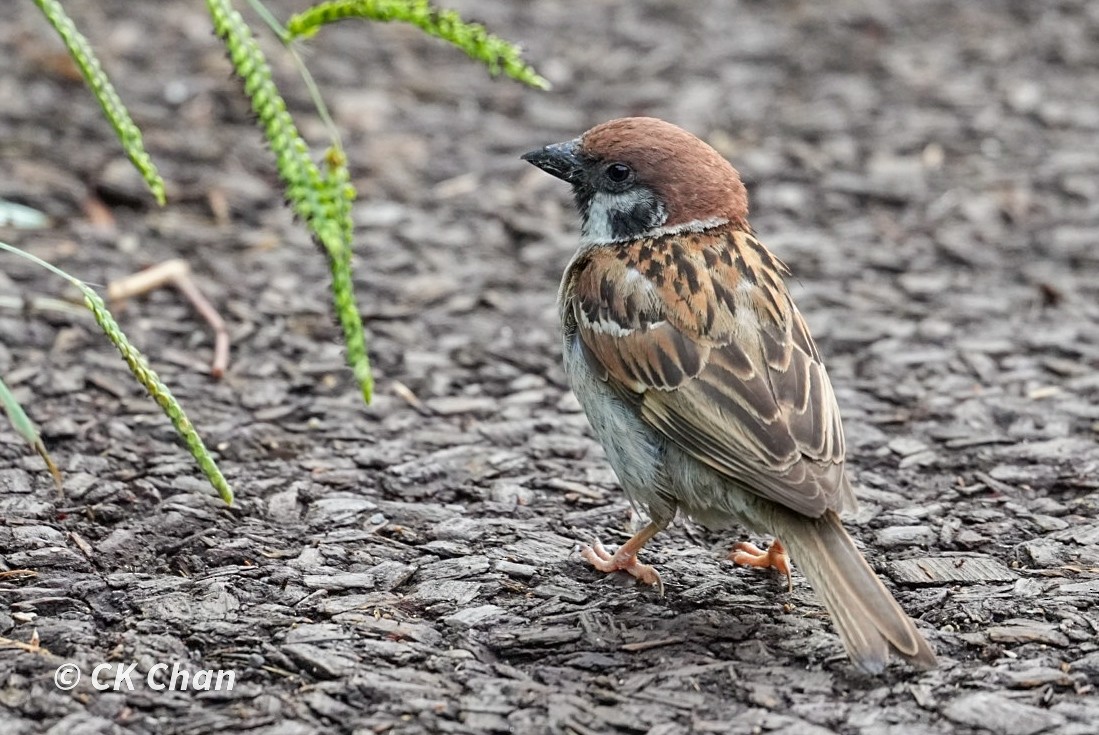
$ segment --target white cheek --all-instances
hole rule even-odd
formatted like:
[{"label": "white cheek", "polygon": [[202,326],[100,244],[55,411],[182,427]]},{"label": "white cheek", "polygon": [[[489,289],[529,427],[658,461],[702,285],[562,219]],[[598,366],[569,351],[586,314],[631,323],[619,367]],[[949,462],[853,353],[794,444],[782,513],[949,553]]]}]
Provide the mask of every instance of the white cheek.
[{"label": "white cheek", "polygon": [[624,195],[598,192],[592,198],[588,213],[588,217],[583,227],[582,236],[585,241],[596,243],[609,242],[613,240],[613,233],[611,225],[611,213],[621,207],[620,199]]},{"label": "white cheek", "polygon": [[582,238],[584,242],[591,244],[612,242],[616,240],[612,225],[613,214],[617,212],[630,212],[640,204],[653,201],[653,193],[643,187],[635,187],[624,192],[615,193],[599,191],[594,194],[589,205],[588,216],[582,232]]}]

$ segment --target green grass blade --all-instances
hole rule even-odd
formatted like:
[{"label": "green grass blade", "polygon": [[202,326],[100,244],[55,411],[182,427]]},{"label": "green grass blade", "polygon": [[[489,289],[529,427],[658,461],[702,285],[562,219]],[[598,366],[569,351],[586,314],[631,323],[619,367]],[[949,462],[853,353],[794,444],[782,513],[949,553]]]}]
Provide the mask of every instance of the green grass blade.
[{"label": "green grass blade", "polygon": [[480,24],[466,22],[454,11],[436,9],[426,0],[333,0],[320,3],[290,18],[285,26],[291,38],[311,37],[323,25],[351,18],[367,19],[382,22],[404,22],[418,27],[426,33],[458,47],[473,59],[485,65],[494,77],[500,73],[535,88],[549,89],[549,83],[521,58],[521,52],[518,46],[490,33]]},{"label": "green grass blade", "polygon": [[166,414],[198,465],[212,485],[226,503],[231,505],[234,497],[231,488],[180,405],[143,356],[128,340],[99,296],[83,282],[40,258],[0,241],[0,248],[29,260],[69,281],[82,292],[86,306],[108,338],[120,353],[132,373]]},{"label": "green grass blade", "polygon": [[40,436],[36,427],[4,382],[0,378],[0,401],[13,427],[26,441],[32,445],[40,440]]},{"label": "green grass blade", "polygon": [[365,341],[363,328],[354,295],[351,265],[352,255],[352,230],[351,207],[355,194],[344,154],[338,147],[331,147],[325,157],[324,186],[329,212],[329,220],[341,224],[339,232],[326,233],[322,239],[328,258],[332,281],[331,286],[334,308],[344,334],[348,362],[367,404],[371,401],[374,383]]},{"label": "green grass blade", "polygon": [[162,206],[166,200],[164,183],[144,146],[141,134],[102,68],[90,45],[56,0],[33,0],[43,14],[60,36],[115,131],[125,153],[140,173],[158,203]]},{"label": "green grass blade", "polygon": [[5,383],[0,378],[0,403],[8,417],[14,429],[25,439],[44,461],[59,491],[62,490],[62,477],[60,471],[47,452],[36,427]]},{"label": "green grass blade", "polygon": [[133,375],[146,389],[168,417],[202,471],[227,505],[231,505],[234,497],[231,489],[184,410],[141,353],[129,343],[101,298],[89,287],[77,280],[76,285],[82,290],[86,305],[101,328],[120,353]]},{"label": "green grass blade", "polygon": [[367,353],[364,332],[353,289],[350,269],[352,235],[351,204],[355,196],[342,151],[336,146],[329,152],[323,171],[315,164],[274,82],[270,68],[249,28],[227,0],[206,0],[216,33],[225,41],[233,67],[241,77],[267,141],[276,158],[276,166],[292,209],[304,222],[316,241],[326,253],[332,278],[331,290],[337,316],[344,334],[348,361],[367,404],[372,399],[373,379]]}]

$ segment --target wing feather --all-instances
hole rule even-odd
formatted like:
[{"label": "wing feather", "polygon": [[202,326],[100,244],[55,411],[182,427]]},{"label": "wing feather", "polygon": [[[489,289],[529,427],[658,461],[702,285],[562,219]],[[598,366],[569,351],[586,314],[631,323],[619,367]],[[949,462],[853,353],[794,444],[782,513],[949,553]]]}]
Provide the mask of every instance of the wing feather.
[{"label": "wing feather", "polygon": [[844,440],[834,393],[816,347],[780,278],[784,267],[748,232],[705,232],[674,235],[675,244],[650,240],[591,249],[574,262],[566,279],[565,300],[589,357],[606,379],[636,404],[643,419],[681,449],[744,488],[813,518],[830,509],[840,511],[854,508],[854,497],[844,471]]}]

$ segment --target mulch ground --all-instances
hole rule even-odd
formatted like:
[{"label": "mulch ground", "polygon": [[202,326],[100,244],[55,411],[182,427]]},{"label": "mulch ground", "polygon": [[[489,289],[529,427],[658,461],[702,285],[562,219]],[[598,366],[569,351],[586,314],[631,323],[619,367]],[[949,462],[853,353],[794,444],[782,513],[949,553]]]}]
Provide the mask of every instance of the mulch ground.
[{"label": "mulch ground", "polygon": [[[0,637],[31,646],[0,646],[0,732],[22,733],[629,733],[1094,734],[1099,727],[1099,155],[1099,5],[1081,0],[854,2],[458,2],[454,7],[522,44],[556,89],[548,95],[490,78],[459,53],[406,28],[349,23],[323,31],[305,54],[344,134],[358,190],[356,278],[379,383],[375,404],[365,408],[344,365],[322,257],[284,208],[271,161],[199,1],[67,3],[115,80],[169,185],[170,206],[157,210],[119,153],[109,127],[31,1],[9,2],[0,27],[0,197],[33,206],[53,218],[46,231],[0,230],[0,236],[98,285],[169,258],[185,257],[230,325],[234,361],[222,382],[207,376],[211,336],[175,291],[130,300],[117,317],[191,413],[240,498],[230,510],[214,497],[155,405],[143,395],[86,314],[48,308],[65,284],[13,256],[0,256],[0,371],[36,420],[66,479],[63,496],[9,427],[0,428]],[[824,352],[842,409],[862,508],[850,521],[869,558],[936,647],[942,666],[924,674],[896,665],[876,679],[854,672],[811,589],[722,560],[734,540],[680,521],[646,550],[667,584],[667,596],[588,568],[574,553],[580,541],[622,542],[636,522],[563,379],[556,332],[555,287],[578,236],[567,190],[517,158],[522,152],[624,114],[656,114],[701,134],[737,164],[749,186],[757,232],[794,269],[793,292]],[[139,679],[158,661],[236,673],[232,692],[150,691]],[[325,135],[287,58],[267,42],[291,106],[311,142]],[[87,680],[96,662],[138,663],[135,692],[96,692]],[[74,691],[59,691],[52,674],[66,660],[86,672]]]}]

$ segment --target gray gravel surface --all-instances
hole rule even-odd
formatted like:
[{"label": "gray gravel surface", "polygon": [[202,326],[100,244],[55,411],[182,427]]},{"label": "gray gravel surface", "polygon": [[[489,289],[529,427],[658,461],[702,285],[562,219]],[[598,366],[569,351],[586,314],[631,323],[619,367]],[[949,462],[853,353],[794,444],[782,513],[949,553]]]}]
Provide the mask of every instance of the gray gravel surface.
[{"label": "gray gravel surface", "polygon": [[[516,3],[459,1],[454,7],[519,42],[556,88],[547,95],[489,78],[459,53],[404,27],[348,23],[323,31],[305,54],[344,134],[359,193],[355,269],[379,384],[374,406],[361,405],[329,310],[325,262],[282,206],[272,163],[198,1],[67,3],[115,79],[169,184],[170,207],[151,207],[89,93],[72,77],[56,40],[31,2],[8,2],[0,28],[0,196],[46,211],[54,226],[39,232],[0,230],[0,236],[100,285],[165,258],[186,257],[231,327],[234,362],[221,383],[209,379],[210,334],[172,290],[129,301],[118,319],[188,408],[240,496],[232,510],[215,500],[167,424],[84,314],[11,307],[64,293],[63,283],[10,256],[0,257],[0,373],[26,404],[67,478],[64,497],[7,426],[0,436],[0,733],[263,733],[786,733],[1084,735],[1099,729],[1099,519],[1099,3],[1069,0],[963,3],[936,0]],[[827,359],[843,412],[862,510],[850,521],[869,558],[939,652],[941,668],[922,674],[896,665],[878,679],[856,674],[802,576],[789,594],[782,579],[722,560],[735,539],[679,522],[646,550],[667,584],[667,595],[591,571],[574,553],[580,541],[622,542],[636,522],[562,378],[556,333],[555,286],[578,236],[568,192],[517,155],[624,114],[654,114],[694,130],[734,161],[750,187],[756,231],[795,271],[792,289]],[[236,673],[233,691],[150,691],[142,678],[158,662]],[[266,43],[304,133],[320,146],[325,134],[288,59]],[[87,680],[96,663],[137,664],[135,691],[97,692]],[[74,691],[59,691],[52,674],[66,660],[86,672]]]}]

